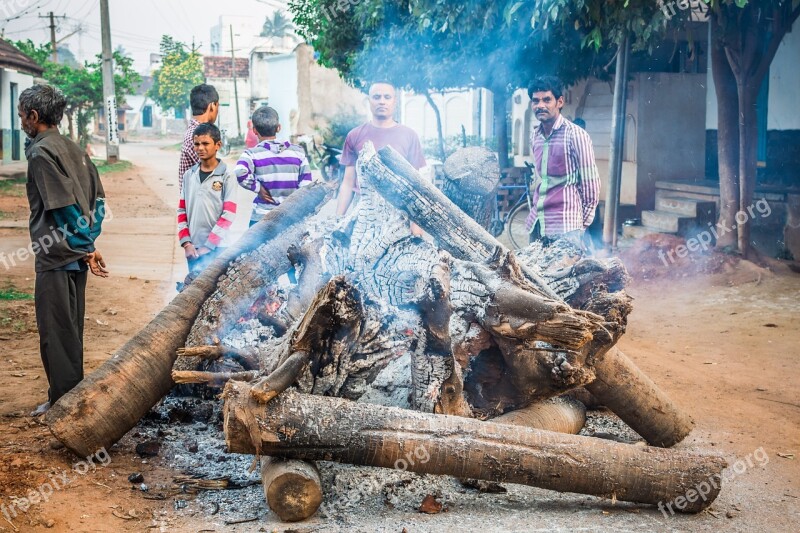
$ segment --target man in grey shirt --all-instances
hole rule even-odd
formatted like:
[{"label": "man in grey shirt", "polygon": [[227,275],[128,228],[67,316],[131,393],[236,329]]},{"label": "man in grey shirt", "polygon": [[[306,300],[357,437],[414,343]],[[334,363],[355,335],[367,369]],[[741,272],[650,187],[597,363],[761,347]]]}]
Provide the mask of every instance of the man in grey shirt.
[{"label": "man in grey shirt", "polygon": [[83,334],[87,270],[100,277],[108,275],[102,255],[94,247],[105,213],[104,191],[94,164],[79,146],[59,133],[58,128],[67,101],[59,89],[46,85],[35,85],[20,94],[18,110],[22,128],[32,141],[26,149],[28,165],[26,189],[31,211],[30,220],[31,249],[35,255],[35,306],[42,361],[49,383],[48,401],[38,407],[33,415],[43,414],[54,403],[83,379]]}]

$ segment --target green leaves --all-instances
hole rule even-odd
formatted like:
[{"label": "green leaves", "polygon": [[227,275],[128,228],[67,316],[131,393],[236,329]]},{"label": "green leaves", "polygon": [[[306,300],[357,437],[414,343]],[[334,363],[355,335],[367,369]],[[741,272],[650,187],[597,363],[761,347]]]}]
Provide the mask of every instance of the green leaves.
[{"label": "green leaves", "polygon": [[163,109],[185,109],[189,107],[189,95],[192,87],[202,83],[204,79],[202,63],[200,54],[195,50],[190,50],[185,44],[175,40],[171,36],[163,35],[160,47],[163,58],[161,67],[153,73],[153,85],[147,95]]}]

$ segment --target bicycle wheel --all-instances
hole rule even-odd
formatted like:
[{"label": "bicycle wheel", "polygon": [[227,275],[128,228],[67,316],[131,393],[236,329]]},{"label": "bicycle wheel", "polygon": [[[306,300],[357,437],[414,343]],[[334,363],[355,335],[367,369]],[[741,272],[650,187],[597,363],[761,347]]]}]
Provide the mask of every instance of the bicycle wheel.
[{"label": "bicycle wheel", "polygon": [[518,249],[526,247],[529,243],[529,233],[525,223],[530,211],[527,203],[523,203],[512,210],[508,217],[506,224],[506,229],[510,240],[514,248]]}]

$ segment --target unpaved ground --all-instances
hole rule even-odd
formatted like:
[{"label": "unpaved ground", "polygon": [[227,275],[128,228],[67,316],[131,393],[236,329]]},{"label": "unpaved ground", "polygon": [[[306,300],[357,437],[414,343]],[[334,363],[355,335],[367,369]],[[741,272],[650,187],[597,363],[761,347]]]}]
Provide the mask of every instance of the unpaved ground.
[{"label": "unpaved ground", "polygon": [[[795,531],[800,529],[800,419],[800,277],[777,265],[769,269],[725,259],[709,270],[680,265],[655,268],[642,251],[627,258],[636,281],[630,291],[637,300],[621,348],[695,418],[698,427],[681,447],[722,453],[732,465],[722,494],[708,512],[695,516],[665,516],[656,509],[509,485],[507,494],[480,494],[463,488],[452,480],[324,464],[327,517],[316,517],[303,524],[282,526],[265,506],[259,487],[195,494],[191,486],[172,483],[180,473],[224,474],[241,484],[254,478],[247,472],[248,457],[228,457],[218,436],[219,419],[194,404],[168,402],[115,446],[89,462],[53,448],[47,429],[25,415],[45,398],[46,382],[41,367],[31,299],[0,302],[0,531],[398,531],[686,531]],[[86,369],[89,373],[143,326],[173,294],[174,282],[183,276],[182,260],[174,246],[174,153],[147,146],[130,146],[138,168],[103,178],[116,217],[100,241],[114,275],[108,280],[91,279],[87,290]],[[26,243],[24,223],[0,222],[0,251],[8,254]],[[21,291],[32,292],[32,269],[29,261],[3,271],[0,290],[11,284]],[[415,512],[427,492],[438,495],[448,511],[434,516]],[[152,438],[163,441],[158,457],[144,459],[135,454],[135,446]],[[142,473],[147,490],[127,480],[130,473]],[[19,498],[30,498],[27,513],[20,508]],[[185,411],[195,414],[196,420],[180,422]],[[610,418],[601,415],[596,423],[608,423]]]}]

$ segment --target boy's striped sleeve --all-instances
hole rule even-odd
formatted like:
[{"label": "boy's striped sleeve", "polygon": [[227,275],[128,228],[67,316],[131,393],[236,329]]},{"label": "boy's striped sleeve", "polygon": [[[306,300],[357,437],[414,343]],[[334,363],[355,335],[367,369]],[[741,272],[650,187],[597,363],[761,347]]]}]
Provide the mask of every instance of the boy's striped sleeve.
[{"label": "boy's striped sleeve", "polygon": [[251,155],[248,151],[244,151],[241,155],[235,167],[235,175],[238,182],[242,187],[253,192],[259,192],[258,183],[255,174],[255,166]]},{"label": "boy's striped sleeve", "polygon": [[298,154],[301,162],[299,169],[298,182],[298,188],[306,186],[312,184],[312,176],[310,166],[305,155],[301,152]]},{"label": "boy's striped sleeve", "polygon": [[236,197],[236,185],[237,177],[228,170],[223,178],[223,207],[222,212],[215,225],[212,229],[204,246],[212,250],[219,246],[235,220],[237,210]]},{"label": "boy's striped sleeve", "polygon": [[178,237],[181,245],[191,241],[191,238],[188,224],[184,188],[180,188],[180,194],[179,203],[177,211]]}]

